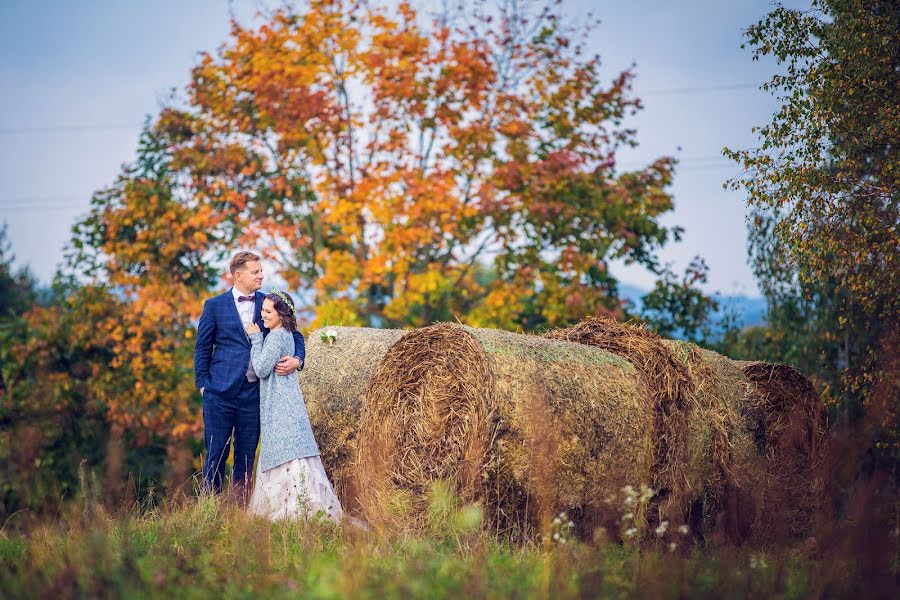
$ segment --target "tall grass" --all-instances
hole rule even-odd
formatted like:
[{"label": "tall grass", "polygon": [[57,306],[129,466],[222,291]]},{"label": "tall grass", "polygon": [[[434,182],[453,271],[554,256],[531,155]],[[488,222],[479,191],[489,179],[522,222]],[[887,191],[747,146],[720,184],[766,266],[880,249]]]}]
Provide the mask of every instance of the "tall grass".
[{"label": "tall grass", "polygon": [[315,519],[272,522],[249,515],[227,499],[209,495],[156,505],[137,505],[115,511],[106,510],[86,482],[83,497],[69,506],[59,519],[22,532],[5,526],[0,535],[0,594],[5,598],[139,597],[144,598],[234,598],[267,597],[340,598],[353,597],[389,598],[412,597],[559,598],[604,597],[677,598],[777,597],[872,596],[884,591],[883,582],[875,588],[851,557],[822,560],[807,546],[776,551],[690,547],[623,545],[599,538],[587,545],[571,537],[564,519],[555,521],[543,541],[515,546],[484,532],[480,507],[460,504],[438,486],[432,493],[425,528],[416,533],[371,530]]}]

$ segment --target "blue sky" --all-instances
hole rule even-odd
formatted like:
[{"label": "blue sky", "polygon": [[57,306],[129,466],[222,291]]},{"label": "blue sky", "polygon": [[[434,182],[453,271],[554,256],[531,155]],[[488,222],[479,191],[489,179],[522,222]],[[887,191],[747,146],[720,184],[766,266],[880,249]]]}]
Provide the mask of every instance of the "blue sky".
[{"label": "blue sky", "polygon": [[[195,0],[117,1],[89,0],[78,2],[5,2],[0,10],[0,141],[0,221],[8,222],[10,239],[18,264],[28,264],[41,280],[49,282],[75,219],[86,212],[92,192],[114,181],[122,163],[133,158],[140,126],[147,114],[155,114],[172,88],[183,89],[199,51],[215,49],[227,39],[229,9],[246,23],[263,4],[255,1]],[[635,91],[647,107],[627,125],[637,128],[640,147],[621,153],[620,165],[636,166],[666,153],[682,158],[672,190],[676,207],[663,223],[685,227],[684,240],[665,249],[660,256],[680,272],[697,253],[706,258],[711,270],[707,291],[759,295],[746,259],[745,201],[741,193],[723,190],[722,183],[739,169],[720,155],[723,146],[748,147],[756,143],[750,129],[768,121],[776,108],[775,100],[754,86],[768,78],[776,67],[770,62],[752,62],[749,50],[741,50],[741,31],[773,8],[768,0],[618,1],[563,0],[564,11],[575,17],[592,11],[603,21],[590,38],[591,50],[602,55],[608,78],[635,63]],[[649,288],[654,277],[641,269],[615,265],[614,270],[625,283]],[[788,6],[806,5],[794,0]]]}]

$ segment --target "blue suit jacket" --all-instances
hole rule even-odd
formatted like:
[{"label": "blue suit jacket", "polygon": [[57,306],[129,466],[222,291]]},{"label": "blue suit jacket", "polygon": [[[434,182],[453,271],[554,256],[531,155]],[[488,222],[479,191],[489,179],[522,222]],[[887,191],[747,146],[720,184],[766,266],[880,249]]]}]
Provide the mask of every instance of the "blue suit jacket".
[{"label": "blue suit jacket", "polygon": [[[228,397],[236,393],[245,378],[250,358],[251,344],[242,324],[236,307],[231,289],[206,301],[198,324],[198,331],[194,354],[195,383],[198,389],[204,388],[222,396]],[[264,327],[261,316],[261,308],[265,294],[257,291],[255,297],[254,321],[261,329],[265,336],[269,331]],[[295,349],[293,354],[301,360],[301,369],[305,356],[305,348],[303,336],[298,332],[293,332]]]}]

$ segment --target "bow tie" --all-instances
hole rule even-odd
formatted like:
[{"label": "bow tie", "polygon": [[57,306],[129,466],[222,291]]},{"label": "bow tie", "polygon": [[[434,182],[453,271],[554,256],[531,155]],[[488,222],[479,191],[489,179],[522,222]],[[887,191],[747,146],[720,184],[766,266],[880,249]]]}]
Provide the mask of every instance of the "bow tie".
[{"label": "bow tie", "polygon": [[238,302],[253,301],[255,300],[255,298],[252,294],[248,296],[238,296]]}]

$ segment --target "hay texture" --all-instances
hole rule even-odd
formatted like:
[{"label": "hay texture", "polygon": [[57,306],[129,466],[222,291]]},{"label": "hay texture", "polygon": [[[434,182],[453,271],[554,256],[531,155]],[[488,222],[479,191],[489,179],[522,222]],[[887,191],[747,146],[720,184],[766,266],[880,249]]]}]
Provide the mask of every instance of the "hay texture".
[{"label": "hay texture", "polygon": [[370,381],[358,445],[358,479],[362,483],[365,514],[373,522],[383,521],[392,507],[401,506],[410,523],[425,518],[429,488],[434,481],[446,481],[464,501],[482,501],[489,526],[499,533],[525,536],[545,529],[556,514],[565,510],[583,533],[599,525],[615,527],[621,515],[621,507],[611,502],[623,485],[647,482],[653,461],[651,432],[653,415],[644,399],[645,390],[630,362],[609,352],[566,341],[451,324],[439,324],[407,333],[390,348]]},{"label": "hay texture", "polygon": [[664,340],[663,342],[686,366],[694,387],[689,400],[688,442],[686,471],[689,475],[691,504],[689,522],[692,528],[706,537],[716,531],[732,542],[746,541],[757,519],[760,506],[758,499],[760,464],[745,417],[751,384],[738,365],[727,357],[684,341]]},{"label": "hay texture", "polygon": [[688,362],[680,358],[665,344],[661,338],[644,327],[622,323],[606,317],[593,317],[568,328],[551,331],[545,334],[548,339],[565,340],[605,350],[628,361],[633,365],[646,391],[638,400],[644,404],[642,410],[652,415],[648,433],[652,446],[652,463],[649,479],[645,479],[656,492],[648,517],[651,525],[665,521],[672,523],[685,523],[690,512],[690,505],[697,498],[699,476],[692,477],[690,470],[690,413],[695,400],[695,383],[691,376]]},{"label": "hay texture", "polygon": [[764,473],[760,480],[761,507],[759,513],[760,519],[755,528],[755,536],[772,541],[808,535],[821,504],[825,489],[825,462],[828,440],[827,414],[824,405],[809,379],[791,365],[744,361],[736,363],[751,382],[745,417],[758,453],[762,460]]},{"label": "hay texture", "polygon": [[[368,381],[376,367],[391,345],[404,334],[404,330],[379,329],[356,327],[327,327],[310,332],[306,339],[306,358],[304,368],[299,377],[301,387],[323,463],[345,510],[357,512],[357,488],[354,468],[357,438]],[[336,333],[336,339],[331,343],[322,340],[322,333],[325,329]]]}]

